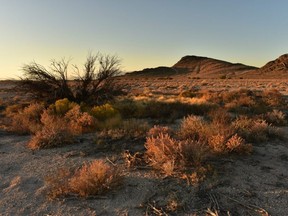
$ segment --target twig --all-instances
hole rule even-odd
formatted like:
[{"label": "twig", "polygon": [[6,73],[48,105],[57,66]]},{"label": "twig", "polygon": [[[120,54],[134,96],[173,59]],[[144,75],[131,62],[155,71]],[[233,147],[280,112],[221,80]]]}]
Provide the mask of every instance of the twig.
[{"label": "twig", "polygon": [[235,199],[230,197],[223,194],[222,195],[231,200],[239,204],[248,209],[253,210],[257,212],[258,212],[264,216],[269,216],[269,213],[264,209],[255,205],[249,204],[245,204]]}]

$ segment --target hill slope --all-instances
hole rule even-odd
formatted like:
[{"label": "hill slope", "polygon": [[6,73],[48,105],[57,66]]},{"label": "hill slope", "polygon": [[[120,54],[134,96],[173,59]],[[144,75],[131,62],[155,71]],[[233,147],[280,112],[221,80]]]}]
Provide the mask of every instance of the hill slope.
[{"label": "hill slope", "polygon": [[245,77],[252,78],[258,77],[265,78],[288,78],[288,54],[283,54],[285,55],[282,55],[276,59],[269,62],[262,67],[257,70],[253,71],[250,72],[245,74]]},{"label": "hill slope", "polygon": [[233,77],[233,76],[248,72],[257,69],[256,67],[248,66],[243,64],[237,63],[232,63],[224,61],[211,58],[195,56],[186,56],[182,58],[171,68],[173,68],[179,71],[185,71],[189,73],[193,73],[191,75],[208,78],[218,78],[222,76]]}]

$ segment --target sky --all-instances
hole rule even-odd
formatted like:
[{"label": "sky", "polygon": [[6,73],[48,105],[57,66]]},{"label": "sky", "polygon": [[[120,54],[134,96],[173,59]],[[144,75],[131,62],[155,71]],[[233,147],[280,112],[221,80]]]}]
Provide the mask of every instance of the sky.
[{"label": "sky", "polygon": [[288,51],[288,0],[282,0],[145,0],[0,0],[0,79],[7,79],[21,77],[23,64],[28,64],[34,61],[48,68],[52,59],[59,60],[63,58],[71,59],[71,64],[82,66],[89,52],[116,55],[121,59],[122,70],[126,72],[160,66],[172,66],[185,55],[197,55],[260,67]]}]

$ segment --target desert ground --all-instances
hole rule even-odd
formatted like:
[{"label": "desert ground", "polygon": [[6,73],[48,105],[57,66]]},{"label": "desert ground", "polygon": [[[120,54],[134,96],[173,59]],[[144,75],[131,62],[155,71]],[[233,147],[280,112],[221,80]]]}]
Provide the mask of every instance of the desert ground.
[{"label": "desert ground", "polygon": [[[163,174],[146,164],[139,163],[129,167],[125,158],[125,152],[144,152],[145,136],[141,137],[114,139],[110,137],[102,137],[94,132],[78,136],[72,144],[53,148],[33,150],[26,147],[32,135],[18,135],[6,130],[7,120],[4,113],[6,107],[27,101],[28,96],[13,90],[13,82],[4,81],[0,83],[1,106],[0,157],[0,215],[127,215],[212,215],[252,215],[271,216],[287,215],[288,209],[288,126],[280,126],[284,139],[270,139],[253,145],[253,150],[251,154],[244,155],[230,154],[215,158],[210,158],[205,162],[211,166],[211,170],[203,180],[192,184],[185,179]],[[266,79],[196,79],[192,77],[174,76],[172,77],[123,77],[118,79],[126,93],[124,97],[135,100],[153,100],[167,102],[180,100],[184,103],[192,103],[190,98],[186,99],[178,99],[181,92],[189,90],[218,91],[230,91],[242,89],[259,90],[276,89],[286,97],[288,93],[288,80]],[[122,185],[104,194],[85,197],[67,196],[51,199],[47,196],[49,188],[46,178],[53,175],[61,168],[75,168],[85,163],[97,159],[102,159],[112,166],[117,165],[124,175]],[[178,129],[181,119],[160,123],[155,119],[147,119],[150,125],[158,124]],[[200,102],[194,99],[195,103]]]}]

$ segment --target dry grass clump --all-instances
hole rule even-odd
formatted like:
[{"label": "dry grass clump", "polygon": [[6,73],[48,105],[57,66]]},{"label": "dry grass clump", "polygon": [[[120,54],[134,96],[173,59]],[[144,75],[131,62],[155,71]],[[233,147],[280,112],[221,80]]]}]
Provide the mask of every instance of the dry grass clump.
[{"label": "dry grass clump", "polygon": [[41,116],[41,122],[43,125],[41,130],[37,131],[30,141],[29,140],[28,147],[31,149],[49,148],[51,147],[60,146],[66,144],[72,143],[74,135],[71,131],[66,121],[59,117],[51,115],[49,113],[46,109]]},{"label": "dry grass clump", "polygon": [[11,113],[10,112],[9,116],[11,119],[11,123],[7,130],[9,130],[13,132],[15,132],[19,134],[28,134],[32,133],[33,134],[40,130],[41,126],[40,117],[44,110],[44,104],[35,103],[31,104],[27,107],[13,114]]},{"label": "dry grass clump", "polygon": [[55,175],[47,177],[46,181],[50,190],[48,195],[52,199],[63,196],[74,195],[82,197],[86,197],[104,194],[109,191],[120,185],[122,181],[122,176],[119,169],[113,166],[109,165],[102,160],[95,160],[89,163],[86,163],[80,168],[73,172],[66,170],[61,170]]}]

